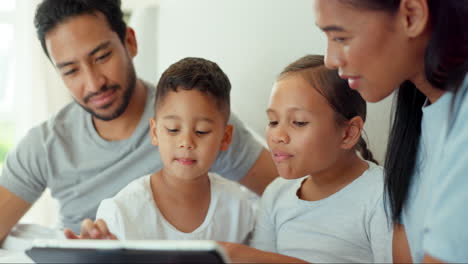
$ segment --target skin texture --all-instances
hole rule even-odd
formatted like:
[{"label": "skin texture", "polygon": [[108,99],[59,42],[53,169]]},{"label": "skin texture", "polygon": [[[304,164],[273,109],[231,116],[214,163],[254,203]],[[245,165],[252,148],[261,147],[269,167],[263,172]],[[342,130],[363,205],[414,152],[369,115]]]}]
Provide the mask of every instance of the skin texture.
[{"label": "skin texture", "polygon": [[[378,102],[397,90],[402,82],[409,80],[433,103],[441,97],[444,92],[431,85],[425,77],[424,68],[424,56],[431,34],[429,24],[429,12],[427,0],[401,0],[398,11],[393,14],[388,12],[371,10],[350,5],[338,0],[314,0],[314,10],[316,17],[316,24],[327,35],[326,67],[338,69],[341,77],[348,80],[351,87],[359,92],[367,102]],[[394,242],[400,245],[394,249],[394,261],[410,262],[411,258],[404,228],[395,226]],[[422,261],[426,263],[441,262],[427,254]]]}]

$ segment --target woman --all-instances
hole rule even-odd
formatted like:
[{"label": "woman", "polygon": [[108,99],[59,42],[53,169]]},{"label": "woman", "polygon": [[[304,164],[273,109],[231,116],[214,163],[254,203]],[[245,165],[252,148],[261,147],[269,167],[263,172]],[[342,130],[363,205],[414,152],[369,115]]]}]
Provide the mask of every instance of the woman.
[{"label": "woman", "polygon": [[463,83],[468,69],[468,2],[464,0],[315,0],[316,24],[326,33],[328,40],[326,66],[339,69],[340,78],[347,79],[350,87],[358,91],[366,101],[377,102],[397,91],[395,108],[385,164],[385,186],[389,215],[395,225],[393,244],[394,262],[430,262],[434,261],[457,262],[468,262],[468,232],[466,226],[468,210],[468,135],[466,126],[468,119],[468,80]]}]

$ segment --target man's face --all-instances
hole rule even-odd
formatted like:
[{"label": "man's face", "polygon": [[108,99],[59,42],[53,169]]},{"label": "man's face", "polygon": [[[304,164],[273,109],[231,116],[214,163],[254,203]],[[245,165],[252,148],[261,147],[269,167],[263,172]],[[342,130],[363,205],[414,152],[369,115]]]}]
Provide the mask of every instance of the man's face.
[{"label": "man's face", "polygon": [[123,45],[116,32],[112,31],[104,15],[98,13],[94,15],[87,14],[69,18],[46,34],[46,46],[52,60],[60,74],[65,84],[70,91],[75,101],[96,118],[106,121],[115,119],[124,113],[132,96],[133,91],[136,85],[136,74],[131,60],[136,54],[136,42],[133,34],[129,34],[129,29]]}]

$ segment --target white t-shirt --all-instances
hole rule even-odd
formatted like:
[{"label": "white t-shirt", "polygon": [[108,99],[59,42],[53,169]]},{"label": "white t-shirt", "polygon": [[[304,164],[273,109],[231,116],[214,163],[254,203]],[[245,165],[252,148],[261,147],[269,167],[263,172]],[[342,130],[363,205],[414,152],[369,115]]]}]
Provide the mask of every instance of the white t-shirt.
[{"label": "white t-shirt", "polygon": [[392,231],[390,226],[387,222],[382,200],[383,192],[383,168],[369,162],[369,169],[347,186],[336,193],[324,199],[317,201],[306,201],[298,198],[297,193],[303,182],[307,177],[293,180],[277,179],[268,186],[261,200],[257,221],[252,242],[253,246],[259,249],[299,258],[313,263],[392,262],[391,246],[392,240]]},{"label": "white t-shirt", "polygon": [[213,240],[240,243],[247,243],[255,224],[255,215],[254,204],[256,195],[242,187],[237,183],[221,177],[216,174],[209,173],[211,188],[211,200],[207,214],[202,224],[191,233],[185,233],[178,230],[166,220],[159,210],[154,200],[150,183],[150,174],[133,181],[114,197],[102,201],[97,212],[97,219],[103,219],[107,224],[109,229],[118,239],[137,240]]}]

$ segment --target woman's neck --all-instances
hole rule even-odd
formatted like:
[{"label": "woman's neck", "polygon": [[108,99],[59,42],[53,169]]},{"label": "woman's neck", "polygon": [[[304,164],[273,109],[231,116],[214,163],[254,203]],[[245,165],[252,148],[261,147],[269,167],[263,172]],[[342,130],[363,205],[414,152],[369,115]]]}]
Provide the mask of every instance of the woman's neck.
[{"label": "woman's neck", "polygon": [[302,185],[298,193],[299,198],[304,200],[313,201],[321,200],[334,194],[348,185],[364,173],[370,166],[364,161],[354,152],[352,152],[337,160],[337,162],[324,171],[309,176],[307,179]]},{"label": "woman's neck", "polygon": [[435,87],[428,81],[424,72],[424,67],[423,70],[418,73],[411,78],[410,81],[415,85],[418,90],[426,96],[431,104],[435,103],[445,92],[444,90],[439,89]]}]

